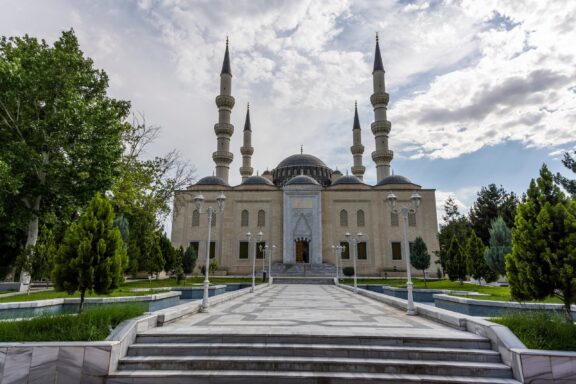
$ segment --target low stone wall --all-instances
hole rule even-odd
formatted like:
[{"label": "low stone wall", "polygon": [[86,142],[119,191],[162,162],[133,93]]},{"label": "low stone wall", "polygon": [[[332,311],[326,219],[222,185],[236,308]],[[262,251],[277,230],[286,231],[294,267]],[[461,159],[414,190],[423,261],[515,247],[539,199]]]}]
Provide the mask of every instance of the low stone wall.
[{"label": "low stone wall", "polygon": [[[187,300],[192,300],[199,299],[203,298],[204,290],[203,286],[193,286],[189,287],[174,287],[170,290],[176,292],[181,292],[180,299]],[[226,291],[226,285],[210,285],[208,292],[209,297],[210,297],[222,294]]]},{"label": "low stone wall", "polygon": [[[533,303],[507,302],[488,300],[478,300],[465,297],[458,297],[445,294],[435,294],[434,299],[436,307],[472,316],[490,317],[500,315],[514,311],[521,312],[539,310],[544,310],[554,312],[563,312],[563,304]],[[576,306],[572,305],[572,314],[576,319]]]},{"label": "low stone wall", "polygon": [[[537,350],[527,349],[524,345],[507,327],[482,319],[423,304],[416,303],[415,308],[417,315],[442,323],[451,327],[470,332],[490,339],[493,349],[499,352],[504,363],[512,368],[515,379],[523,383],[539,384],[560,383],[576,383],[576,352]],[[406,310],[407,304],[406,300],[362,289],[358,289],[359,294],[401,309]],[[342,288],[353,292],[353,287],[342,285],[338,285]]]},{"label": "low stone wall", "polygon": [[22,292],[26,291],[28,286],[20,283],[21,282],[0,282],[0,291],[7,291]]},{"label": "low stone wall", "polygon": [[[104,384],[107,376],[116,370],[119,359],[126,355],[127,349],[135,340],[137,333],[142,332],[199,311],[200,301],[193,301],[188,303],[164,309],[124,322],[113,331],[106,341],[96,342],[47,342],[25,343],[0,343],[0,383],[49,383],[53,384],[76,383],[93,383]],[[250,288],[246,288],[210,298],[209,305],[215,305],[248,293]],[[256,286],[256,290],[268,289],[268,285]],[[169,292],[173,296],[180,296],[175,292]]]},{"label": "low stone wall", "polygon": [[[43,314],[76,313],[80,302],[80,298],[61,298],[56,299],[22,302],[0,303],[0,318],[6,319],[32,317]],[[178,305],[180,292],[165,292],[152,295],[139,296],[88,298],[85,299],[85,308],[104,305],[117,305],[133,303],[141,303],[147,306],[147,311],[151,312],[177,305]]]}]

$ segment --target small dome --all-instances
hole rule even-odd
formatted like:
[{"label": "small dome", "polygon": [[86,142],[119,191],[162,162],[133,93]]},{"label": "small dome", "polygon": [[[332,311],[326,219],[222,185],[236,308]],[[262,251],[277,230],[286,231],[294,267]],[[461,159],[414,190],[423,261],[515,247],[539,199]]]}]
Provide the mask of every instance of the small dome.
[{"label": "small dome", "polygon": [[305,175],[298,175],[289,180],[285,185],[287,186],[290,185],[320,185],[315,179],[309,176]]},{"label": "small dome", "polygon": [[288,157],[283,160],[278,164],[277,168],[289,167],[296,166],[314,166],[318,167],[327,168],[326,164],[321,160],[313,155],[305,154],[296,154]]},{"label": "small dome", "polygon": [[413,184],[409,179],[403,176],[399,175],[392,175],[384,178],[379,182],[375,185],[379,186],[393,184]]},{"label": "small dome", "polygon": [[199,180],[195,185],[216,185],[229,186],[229,184],[227,183],[222,179],[216,176],[208,176]]},{"label": "small dome", "polygon": [[273,186],[274,184],[268,179],[262,176],[255,175],[257,176],[253,176],[249,177],[240,184],[243,185],[268,185]]},{"label": "small dome", "polygon": [[334,174],[338,175],[342,175],[342,174],[339,170],[335,170],[333,173],[334,176]]},{"label": "small dome", "polygon": [[338,185],[349,184],[347,185],[354,184],[365,184],[356,177],[352,175],[347,175],[339,178],[332,183],[332,186]]},{"label": "small dome", "polygon": [[268,169],[262,173],[262,176],[268,175],[272,174],[271,173]]}]

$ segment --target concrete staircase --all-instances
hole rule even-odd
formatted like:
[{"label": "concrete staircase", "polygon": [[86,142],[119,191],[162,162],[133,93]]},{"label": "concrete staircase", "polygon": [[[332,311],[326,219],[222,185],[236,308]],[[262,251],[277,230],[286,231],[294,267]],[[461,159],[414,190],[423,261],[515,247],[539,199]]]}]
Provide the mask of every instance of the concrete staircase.
[{"label": "concrete staircase", "polygon": [[108,378],[107,383],[146,383],[159,382],[163,384],[180,383],[238,383],[321,384],[336,383],[340,384],[377,383],[475,383],[518,384],[512,377],[511,369],[502,363],[499,354],[491,349],[489,340],[485,339],[403,337],[399,336],[378,337],[346,336],[276,335],[265,334],[245,335],[226,334],[210,335],[149,333],[138,335],[135,343],[129,347],[126,357],[120,359],[117,371]]},{"label": "concrete staircase", "polygon": [[290,264],[285,264],[277,263],[272,266],[272,276],[275,277],[336,277],[336,267],[330,264],[325,263],[319,264],[308,264],[304,263]]}]

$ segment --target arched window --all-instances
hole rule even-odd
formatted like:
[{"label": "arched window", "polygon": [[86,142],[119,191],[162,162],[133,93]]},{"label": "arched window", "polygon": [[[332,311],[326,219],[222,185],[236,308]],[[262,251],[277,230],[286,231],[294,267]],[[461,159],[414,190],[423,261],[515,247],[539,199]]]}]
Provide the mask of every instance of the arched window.
[{"label": "arched window", "polygon": [[241,226],[243,227],[247,227],[249,224],[249,213],[247,210],[243,210],[241,213]]},{"label": "arched window", "polygon": [[357,213],[357,226],[360,227],[364,227],[365,225],[365,215],[363,210],[358,210]]},{"label": "arched window", "polygon": [[197,209],[193,211],[192,218],[192,226],[199,226],[200,215],[198,210]]},{"label": "arched window", "polygon": [[348,225],[348,216],[347,211],[343,209],[343,210],[340,211],[340,226],[345,227],[349,226]]},{"label": "arched window", "polygon": [[258,213],[257,222],[257,226],[260,227],[264,227],[265,225],[265,211],[263,210],[259,210]]}]

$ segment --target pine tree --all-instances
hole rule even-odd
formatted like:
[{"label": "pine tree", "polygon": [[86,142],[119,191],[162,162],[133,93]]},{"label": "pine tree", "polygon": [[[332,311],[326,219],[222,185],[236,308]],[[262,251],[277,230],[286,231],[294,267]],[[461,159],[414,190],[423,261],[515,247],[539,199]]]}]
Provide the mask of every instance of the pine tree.
[{"label": "pine tree", "polygon": [[161,232],[159,234],[159,244],[164,261],[164,270],[167,272],[172,272],[175,267],[175,263],[176,251],[172,245],[171,241],[168,238],[165,233]]},{"label": "pine tree", "polygon": [[540,176],[536,181],[532,180],[528,189],[526,201],[519,206],[512,235],[512,251],[506,258],[506,266],[507,276],[510,283],[512,296],[521,300],[543,299],[550,296],[558,297],[563,301],[565,314],[567,321],[573,322],[570,305],[576,301],[576,202],[569,200],[553,182],[553,175],[544,164],[540,171]]},{"label": "pine tree", "polygon": [[482,240],[485,245],[489,242],[491,223],[500,215],[509,227],[513,226],[516,209],[518,203],[518,199],[514,193],[507,192],[502,186],[498,187],[494,184],[491,184],[486,187],[482,187],[480,191],[477,195],[477,199],[474,203],[470,211],[469,218],[472,229]]},{"label": "pine tree", "polygon": [[477,236],[475,232],[471,232],[466,244],[466,249],[465,247],[467,269],[468,275],[479,281],[481,285],[481,278],[488,282],[494,281],[496,278],[496,274],[489,268],[484,259],[484,249],[485,247],[481,239]]},{"label": "pine tree", "polygon": [[489,247],[486,248],[484,252],[484,258],[488,266],[496,273],[502,276],[506,274],[506,255],[512,251],[512,232],[506,225],[502,217],[499,217],[493,221],[490,231],[490,236]]},{"label": "pine tree", "polygon": [[175,255],[174,268],[173,272],[176,277],[176,283],[180,285],[180,282],[184,280],[185,282],[185,276],[183,266],[184,255],[184,251],[183,247],[179,247],[179,248],[175,250]]},{"label": "pine tree", "polygon": [[54,234],[45,224],[40,229],[38,242],[36,244],[34,252],[34,256],[31,261],[31,278],[38,281],[40,280],[49,279],[54,266],[54,259],[57,252],[57,248]]},{"label": "pine tree", "polygon": [[418,236],[412,245],[410,256],[410,263],[414,268],[423,272],[424,278],[425,286],[427,286],[426,279],[426,275],[425,271],[430,265],[430,255],[428,252],[427,247],[422,237]]},{"label": "pine tree", "polygon": [[[576,199],[576,180],[567,178],[563,176],[558,172],[554,178],[557,184],[559,184],[571,195],[573,199]],[[562,160],[563,165],[574,173],[576,173],[576,159],[571,156],[567,151]],[[574,151],[574,155],[576,155],[576,151]]]},{"label": "pine tree", "polygon": [[466,259],[464,253],[457,237],[454,235],[451,240],[450,245],[448,249],[446,261],[446,270],[445,270],[448,275],[450,280],[453,281],[459,280],[462,285],[464,280],[466,277]]},{"label": "pine tree", "polygon": [[78,312],[82,312],[86,292],[95,292],[99,294],[106,294],[118,286],[122,280],[123,275],[122,270],[124,264],[125,254],[119,229],[114,225],[114,215],[112,207],[108,200],[97,194],[91,201],[79,220],[71,225],[66,232],[62,243],[56,256],[53,278],[56,290],[64,290],[71,294],[80,290],[81,298]]},{"label": "pine tree", "polygon": [[442,218],[445,223],[440,226],[440,230],[438,235],[439,245],[438,257],[443,270],[446,272],[446,262],[449,257],[448,252],[453,237],[456,236],[459,243],[464,244],[470,230],[470,224],[467,218],[460,213],[454,199],[450,196],[446,201],[444,205],[444,209],[445,213]]},{"label": "pine tree", "polygon": [[186,250],[184,256],[183,265],[184,273],[188,274],[192,273],[196,266],[197,259],[197,255],[195,250],[190,244]]}]

